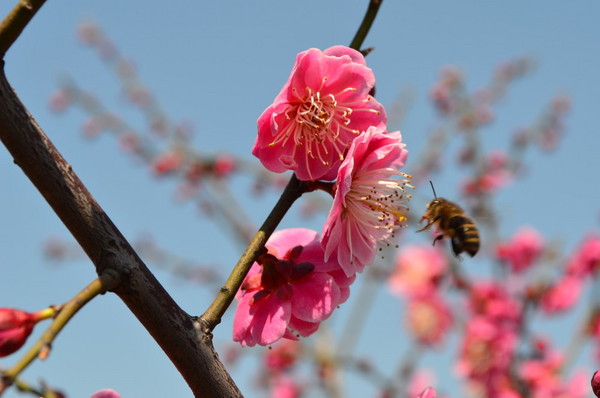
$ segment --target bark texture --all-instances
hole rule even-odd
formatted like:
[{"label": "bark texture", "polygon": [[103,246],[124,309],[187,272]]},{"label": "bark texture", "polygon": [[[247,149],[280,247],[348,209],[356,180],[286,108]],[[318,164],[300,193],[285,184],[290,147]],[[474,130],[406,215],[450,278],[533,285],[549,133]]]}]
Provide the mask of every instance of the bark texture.
[{"label": "bark texture", "polygon": [[0,67],[0,139],[11,154],[16,165],[20,167],[80,244],[95,266],[99,275],[108,267],[120,273],[123,281],[114,291],[128,307],[161,347],[185,379],[196,397],[238,397],[242,396],[219,359],[212,343],[212,335],[206,327],[183,311],[163,288],[99,205],[20,101],[6,79],[3,61]]}]

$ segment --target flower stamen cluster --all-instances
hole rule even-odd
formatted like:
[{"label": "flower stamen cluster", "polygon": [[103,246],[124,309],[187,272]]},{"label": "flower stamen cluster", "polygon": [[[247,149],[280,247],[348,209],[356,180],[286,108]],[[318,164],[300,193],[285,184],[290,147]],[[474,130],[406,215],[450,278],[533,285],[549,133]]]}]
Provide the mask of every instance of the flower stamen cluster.
[{"label": "flower stamen cluster", "polygon": [[347,47],[337,46],[326,50],[310,49],[298,54],[295,65],[288,81],[284,86],[272,105],[268,107],[258,119],[258,134],[252,153],[258,157],[266,168],[276,173],[292,169],[300,180],[332,180],[354,138],[370,126],[385,127],[386,119],[384,108],[369,94],[374,85],[374,76],[360,53]]}]

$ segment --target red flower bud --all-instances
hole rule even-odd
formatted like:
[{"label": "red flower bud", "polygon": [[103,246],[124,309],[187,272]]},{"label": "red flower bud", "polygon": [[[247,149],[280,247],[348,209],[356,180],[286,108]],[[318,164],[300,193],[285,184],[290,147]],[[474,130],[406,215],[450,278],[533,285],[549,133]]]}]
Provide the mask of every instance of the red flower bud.
[{"label": "red flower bud", "polygon": [[0,308],[0,357],[8,356],[19,349],[24,344],[31,333],[35,324],[40,318],[34,314],[14,309],[6,308]]},{"label": "red flower bud", "polygon": [[592,390],[596,397],[600,397],[600,371],[596,371],[593,375],[591,382]]}]

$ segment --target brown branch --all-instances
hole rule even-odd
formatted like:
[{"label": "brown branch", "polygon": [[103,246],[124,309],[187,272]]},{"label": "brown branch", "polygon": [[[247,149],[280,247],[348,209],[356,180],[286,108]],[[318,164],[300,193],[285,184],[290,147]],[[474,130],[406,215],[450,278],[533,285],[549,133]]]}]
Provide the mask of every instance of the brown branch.
[{"label": "brown branch", "polygon": [[3,59],[6,52],[19,36],[23,30],[36,13],[42,6],[45,2],[45,0],[20,0],[14,8],[0,24],[0,58]]},{"label": "brown branch", "polygon": [[241,394],[219,360],[212,344],[212,336],[208,331],[179,307],[150,272],[133,249],[92,196],[20,101],[6,79],[3,61],[0,65],[0,139],[14,158],[14,162],[20,167],[73,235],[95,265],[98,275],[109,267],[121,273],[122,282],[114,291],[124,302],[165,352],[180,372],[196,396],[211,397],[239,397]]}]

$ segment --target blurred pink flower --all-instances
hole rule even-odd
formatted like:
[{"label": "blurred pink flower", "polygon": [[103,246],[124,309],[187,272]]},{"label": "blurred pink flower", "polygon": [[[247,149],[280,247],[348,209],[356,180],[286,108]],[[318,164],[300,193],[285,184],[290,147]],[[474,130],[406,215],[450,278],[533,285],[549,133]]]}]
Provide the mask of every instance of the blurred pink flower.
[{"label": "blurred pink flower", "polygon": [[521,363],[519,372],[522,380],[529,384],[529,387],[535,390],[539,389],[541,387],[549,388],[558,381],[557,375],[564,358],[556,352],[546,351],[541,358],[525,360]]},{"label": "blurred pink flower", "polygon": [[474,314],[484,317],[496,323],[502,323],[511,325],[515,325],[519,323],[521,319],[521,306],[519,302],[509,295],[507,291],[507,286],[496,282],[481,282],[473,284],[470,293],[469,302],[471,310]]},{"label": "blurred pink flower", "polygon": [[299,180],[333,180],[349,146],[356,136],[371,126],[385,128],[386,118],[384,107],[368,94],[374,86],[375,80],[371,69],[367,67],[363,55],[359,52],[344,46],[335,46],[323,51],[313,48],[298,54],[292,71],[288,80],[274,101],[258,119],[258,133],[252,152],[263,164],[266,168],[274,172],[293,170]]},{"label": "blurred pink flower", "polygon": [[92,22],[84,22],[79,25],[77,29],[77,34],[80,41],[84,44],[89,45],[93,45],[97,44],[101,35],[100,29],[96,23]]},{"label": "blurred pink flower", "polygon": [[229,155],[225,154],[220,154],[215,158],[214,165],[214,172],[215,176],[223,178],[228,176],[235,170],[237,166],[237,162],[235,158]]},{"label": "blurred pink flower", "polygon": [[496,257],[508,264],[513,272],[518,273],[523,271],[528,268],[537,261],[542,252],[544,243],[543,238],[537,230],[527,227],[523,227],[517,231],[510,241],[499,243],[496,248]]},{"label": "blurred pink flower", "polygon": [[541,309],[547,313],[555,313],[569,309],[576,302],[580,295],[582,288],[582,279],[578,276],[567,275],[561,279],[555,284],[547,289],[543,294],[541,298]]},{"label": "blurred pink flower", "polygon": [[420,343],[428,345],[435,345],[441,342],[446,335],[452,324],[453,319],[451,309],[441,296],[434,290],[430,290],[425,294],[418,295],[411,297],[407,313],[408,323],[408,328],[414,336]]},{"label": "blurred pink flower", "polygon": [[90,398],[121,398],[121,395],[114,390],[110,389],[103,389],[93,394]]},{"label": "blurred pink flower", "polygon": [[447,269],[447,259],[440,249],[429,245],[408,245],[402,247],[396,260],[394,269],[388,281],[389,288],[393,293],[398,295],[405,294],[412,295],[430,289],[436,285]]},{"label": "blurred pink flower", "polygon": [[489,194],[494,193],[509,183],[513,174],[508,168],[508,156],[505,151],[499,150],[493,150],[486,155],[481,173],[477,176],[468,178],[463,183],[462,188],[466,195],[479,195],[483,193]]},{"label": "blurred pink flower", "polygon": [[420,393],[416,398],[436,398],[436,394],[435,390],[431,387],[428,387]]},{"label": "blurred pink flower", "polygon": [[592,274],[600,268],[600,237],[593,235],[586,238],[568,262],[567,269],[567,274],[575,276],[587,276]]},{"label": "blurred pink flower", "polygon": [[502,378],[507,372],[515,354],[517,342],[516,328],[505,325],[500,325],[482,316],[476,316],[468,320],[460,351],[460,356],[457,363],[457,370],[461,376],[465,376],[473,381],[486,382],[486,388],[498,388],[489,381],[495,378]]},{"label": "blurred pink flower", "polygon": [[103,130],[103,127],[99,117],[91,116],[83,123],[82,130],[83,135],[87,138],[94,138],[101,134]]},{"label": "blurred pink flower", "polygon": [[563,356],[556,352],[548,351],[539,358],[530,359],[522,362],[519,369],[519,374],[520,378],[525,384],[532,397],[558,397],[581,398],[586,397],[588,392],[586,384],[587,376],[581,372],[575,373],[570,380],[563,380],[561,377],[561,368],[564,363]]},{"label": "blurred pink flower", "polygon": [[288,376],[279,374],[273,382],[273,388],[271,394],[271,398],[297,398],[301,396],[302,390],[302,386],[290,377]]},{"label": "blurred pink flower", "polygon": [[268,253],[259,257],[258,262],[253,265],[236,297],[238,301],[233,328],[233,339],[246,346],[269,345],[282,338],[296,340],[298,335],[307,336],[315,332],[322,321],[328,318],[336,307],[348,298],[350,284],[354,281],[354,277],[346,277],[340,269],[335,258],[326,263],[323,259],[323,250],[320,246],[317,233],[307,229],[298,228],[275,232],[267,243]]},{"label": "blurred pink flower", "polygon": [[154,174],[158,176],[163,176],[173,172],[180,168],[183,162],[183,154],[174,151],[170,151],[165,153],[160,154],[153,159],[151,164],[151,168]]},{"label": "blurred pink flower", "polygon": [[286,370],[296,363],[301,352],[301,346],[299,342],[288,340],[283,340],[272,347],[272,349],[266,351],[264,358],[265,364],[269,371],[276,373],[277,372],[281,372]]},{"label": "blurred pink flower", "polygon": [[465,195],[469,195],[492,194],[496,192],[507,184],[510,178],[510,173],[505,170],[491,170],[483,172],[485,173],[475,178],[468,177],[461,185]]},{"label": "blurred pink flower", "polygon": [[386,133],[381,129],[371,127],[354,140],[346,157],[339,169],[336,183],[334,188],[335,194],[332,206],[323,228],[322,242],[326,259],[336,255],[340,265],[348,276],[361,272],[365,266],[373,261],[378,244],[388,244],[393,241],[398,230],[405,225],[408,199],[412,196],[406,194],[405,187],[409,182],[407,175],[398,171],[405,164],[408,153],[405,149],[400,132]]},{"label": "blurred pink flower", "polygon": [[60,89],[51,94],[49,101],[49,108],[53,111],[58,113],[63,111],[67,109],[71,104],[72,99],[70,94],[64,89]]},{"label": "blurred pink flower", "polygon": [[425,370],[420,369],[415,371],[412,376],[408,388],[408,397],[416,397],[425,390],[431,386],[435,381],[435,376],[431,371]]}]

